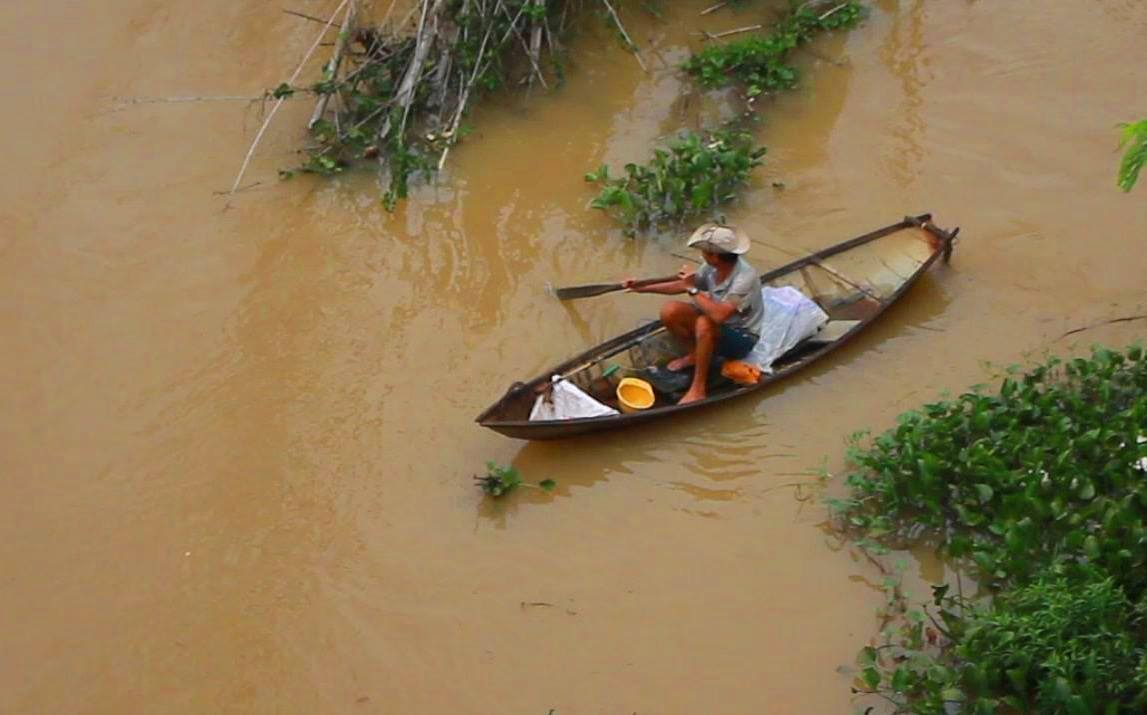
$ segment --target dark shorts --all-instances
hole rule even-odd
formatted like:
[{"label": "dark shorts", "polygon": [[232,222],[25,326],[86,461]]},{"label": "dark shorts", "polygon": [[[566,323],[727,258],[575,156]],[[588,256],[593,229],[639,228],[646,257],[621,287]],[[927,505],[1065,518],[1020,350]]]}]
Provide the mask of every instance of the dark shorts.
[{"label": "dark shorts", "polygon": [[720,328],[714,350],[714,354],[725,358],[734,360],[742,358],[750,353],[759,339],[746,331],[722,325]]}]

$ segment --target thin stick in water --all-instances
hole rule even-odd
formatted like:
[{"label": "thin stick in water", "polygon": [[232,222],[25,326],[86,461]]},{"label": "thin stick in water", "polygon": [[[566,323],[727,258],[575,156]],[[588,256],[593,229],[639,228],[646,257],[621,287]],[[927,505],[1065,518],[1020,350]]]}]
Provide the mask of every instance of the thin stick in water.
[{"label": "thin stick in water", "polygon": [[629,46],[635,58],[643,71],[649,72],[641,57],[640,52],[637,46],[630,37],[620,19],[609,0],[602,0],[612,17],[618,29]]},{"label": "thin stick in water", "polygon": [[[356,0],[350,0],[331,58],[323,68],[323,79],[336,80],[345,50],[348,44],[352,25],[355,19],[357,11],[357,5]],[[311,128],[322,118],[332,94],[323,93],[319,98],[307,126]]]},{"label": "thin stick in water", "polygon": [[[285,101],[286,97],[280,97],[272,108],[256,135],[245,157],[238,174],[232,186],[227,195],[229,196],[235,193],[239,186],[255,151],[265,132],[277,112]],[[327,29],[333,25],[334,20],[350,0],[342,0],[315,41],[308,50],[299,64],[287,82],[288,86],[293,84],[314,52],[322,41]]]},{"label": "thin stick in water", "polygon": [[762,29],[764,25],[759,24],[746,26],[717,33],[704,32],[705,40],[713,40],[746,32],[754,31]]}]

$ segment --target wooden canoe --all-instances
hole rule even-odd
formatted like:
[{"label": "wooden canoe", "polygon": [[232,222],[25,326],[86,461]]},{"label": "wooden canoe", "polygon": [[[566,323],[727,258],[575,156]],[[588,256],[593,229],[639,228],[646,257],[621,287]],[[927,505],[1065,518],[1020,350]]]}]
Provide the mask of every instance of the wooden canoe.
[{"label": "wooden canoe", "polygon": [[947,232],[932,223],[930,214],[921,214],[826,248],[761,275],[762,285],[795,287],[816,301],[829,316],[829,323],[815,336],[799,344],[774,363],[772,372],[750,387],[728,383],[711,387],[705,400],[676,406],[669,395],[659,395],[656,405],[640,412],[579,419],[529,421],[534,400],[547,388],[553,375],[568,375],[570,380],[604,403],[616,407],[609,378],[602,373],[605,365],[616,364],[635,370],[644,367],[651,359],[643,349],[663,330],[657,321],[610,339],[553,367],[528,381],[514,383],[505,394],[476,418],[477,423],[509,437],[531,440],[557,439],[600,430],[610,430],[670,417],[758,391],[819,360],[854,337],[895,303],[939,257],[948,260],[959,228]]}]

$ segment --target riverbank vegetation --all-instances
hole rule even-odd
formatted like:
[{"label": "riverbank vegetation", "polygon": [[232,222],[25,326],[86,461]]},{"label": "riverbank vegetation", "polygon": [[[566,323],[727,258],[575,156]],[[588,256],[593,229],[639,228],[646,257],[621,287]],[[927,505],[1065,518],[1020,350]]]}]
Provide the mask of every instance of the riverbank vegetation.
[{"label": "riverbank vegetation", "polygon": [[858,692],[883,696],[901,713],[973,712],[1140,713],[1147,705],[1147,385],[1147,356],[1139,346],[1122,351],[1096,349],[1089,358],[1049,361],[1005,377],[994,393],[975,391],[901,415],[896,427],[851,451],[850,497],[830,501],[848,529],[861,538],[864,549],[931,545],[957,569],[972,574],[982,591],[975,598],[964,594],[963,583],[935,585],[930,604],[916,605],[894,584],[879,643],[861,652]]},{"label": "riverbank vegetation", "polygon": [[394,29],[385,21],[373,24],[361,19],[357,0],[344,0],[335,17],[341,16],[340,32],[318,82],[302,86],[285,83],[272,92],[278,100],[302,91],[316,95],[317,103],[308,125],[312,137],[299,167],[281,173],[286,177],[298,171],[326,175],[338,173],[355,164],[374,160],[387,181],[383,202],[389,208],[407,195],[411,179],[442,170],[450,149],[463,133],[462,118],[477,96],[507,85],[538,84],[546,88],[555,76],[560,77],[564,50],[562,43],[570,17],[590,5],[598,8],[630,47],[634,48],[610,0],[417,0],[408,19]]}]

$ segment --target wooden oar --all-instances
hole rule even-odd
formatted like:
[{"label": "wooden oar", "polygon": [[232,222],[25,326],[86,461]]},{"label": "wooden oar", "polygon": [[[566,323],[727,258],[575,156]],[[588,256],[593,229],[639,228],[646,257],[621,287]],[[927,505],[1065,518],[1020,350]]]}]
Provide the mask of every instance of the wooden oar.
[{"label": "wooden oar", "polygon": [[[554,295],[561,300],[566,300],[590,297],[626,289],[623,283],[603,283],[572,286],[558,288],[554,290]],[[634,281],[633,287],[640,287],[678,280],[678,276],[674,275]]]}]

